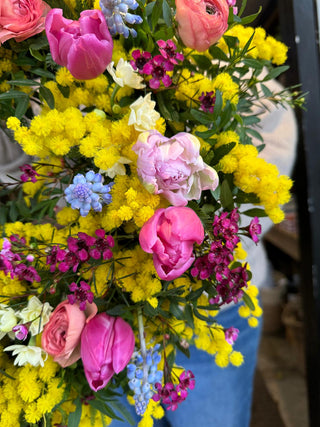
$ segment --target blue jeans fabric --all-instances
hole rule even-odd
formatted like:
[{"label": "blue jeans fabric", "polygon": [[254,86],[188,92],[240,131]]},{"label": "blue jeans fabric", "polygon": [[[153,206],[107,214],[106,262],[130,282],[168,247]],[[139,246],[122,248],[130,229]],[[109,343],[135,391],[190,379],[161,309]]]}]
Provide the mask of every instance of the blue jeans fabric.
[{"label": "blue jeans fabric", "polygon": [[[248,427],[250,423],[254,374],[257,360],[257,353],[262,329],[261,320],[257,328],[248,327],[247,319],[239,318],[237,306],[233,306],[225,310],[221,311],[217,317],[217,322],[227,328],[233,326],[240,330],[238,339],[233,347],[244,355],[244,362],[242,366],[236,367],[230,365],[226,368],[217,367],[212,356],[193,347],[190,350],[190,360],[180,352],[177,356],[176,363],[194,372],[196,383],[194,390],[190,391],[187,398],[176,411],[166,411],[165,419],[155,420],[154,427],[192,427],[196,426],[207,427]],[[127,423],[113,421],[110,427],[124,427]],[[137,424],[141,418],[134,414]],[[133,406],[129,409],[134,413]]]}]

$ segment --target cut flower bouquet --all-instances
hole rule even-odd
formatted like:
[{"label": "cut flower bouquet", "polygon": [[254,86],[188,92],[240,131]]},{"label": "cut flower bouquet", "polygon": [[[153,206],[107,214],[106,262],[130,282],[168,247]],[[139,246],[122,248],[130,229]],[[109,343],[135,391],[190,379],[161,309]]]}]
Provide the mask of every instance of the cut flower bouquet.
[{"label": "cut flower bouquet", "polygon": [[244,356],[236,349],[238,329],[218,324],[215,318],[219,310],[231,303],[239,303],[239,315],[247,318],[250,326],[256,327],[262,312],[241,239],[251,239],[258,245],[261,229],[259,217],[268,216],[276,223],[283,219],[282,205],[289,201],[292,181],[258,155],[265,148],[259,130],[260,114],[266,110],[266,101],[281,105],[301,106],[304,100],[299,92],[287,89],[274,93],[268,83],[284,72],[287,48],[260,28],[248,27],[257,15],[243,17],[246,1],[239,5],[233,0],[27,0],[4,0],[0,8],[0,115],[3,132],[30,157],[30,162],[20,166],[21,174],[1,183],[0,308],[0,425],[108,425],[114,419],[124,419],[133,424],[130,414],[117,398],[125,394],[141,419],[141,426],[151,426],[154,418],[161,418],[166,410],[176,410],[194,390],[197,380],[192,372],[175,363],[177,351],[189,355],[189,346],[194,346],[212,355],[212,362],[221,367],[242,365]]}]

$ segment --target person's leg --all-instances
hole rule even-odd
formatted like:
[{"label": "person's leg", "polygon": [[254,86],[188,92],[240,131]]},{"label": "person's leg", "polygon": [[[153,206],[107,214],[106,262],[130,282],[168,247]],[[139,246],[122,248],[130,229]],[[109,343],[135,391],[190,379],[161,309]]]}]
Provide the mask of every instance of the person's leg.
[{"label": "person's leg", "polygon": [[234,306],[218,314],[217,321],[225,327],[234,326],[240,330],[238,339],[233,348],[242,353],[245,360],[243,366],[235,367],[230,365],[226,368],[220,368],[216,366],[212,356],[193,347],[189,350],[191,354],[190,360],[180,353],[177,358],[176,363],[194,372],[196,383],[194,390],[190,391],[187,398],[175,412],[167,411],[166,416],[172,427],[192,427],[196,426],[211,427],[248,427],[250,423],[253,383],[257,354],[261,331],[261,325],[257,328],[250,328],[246,319],[240,318],[237,312],[238,307]]}]

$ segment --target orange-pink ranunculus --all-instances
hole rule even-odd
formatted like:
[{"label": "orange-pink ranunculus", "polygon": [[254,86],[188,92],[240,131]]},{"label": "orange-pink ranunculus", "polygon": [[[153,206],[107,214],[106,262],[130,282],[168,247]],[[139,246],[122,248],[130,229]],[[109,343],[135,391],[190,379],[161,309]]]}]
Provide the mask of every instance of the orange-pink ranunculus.
[{"label": "orange-pink ranunculus", "polygon": [[188,47],[201,52],[206,50],[220,39],[227,29],[228,25],[229,8],[227,0],[175,0],[176,6],[176,19],[178,23],[178,33],[184,44]]},{"label": "orange-pink ranunculus", "polygon": [[13,38],[18,42],[20,42],[30,37],[43,31],[45,26],[45,18],[51,7],[41,0],[0,0],[0,44],[5,42],[7,40]]},{"label": "orange-pink ranunculus", "polygon": [[80,342],[81,334],[86,323],[96,315],[97,311],[97,306],[93,303],[87,303],[85,311],[80,310],[79,305],[75,304],[71,305],[67,299],[58,305],[52,313],[48,322],[44,327],[41,343],[44,350],[53,357],[55,361],[63,367],[69,366],[77,361],[80,357]]}]

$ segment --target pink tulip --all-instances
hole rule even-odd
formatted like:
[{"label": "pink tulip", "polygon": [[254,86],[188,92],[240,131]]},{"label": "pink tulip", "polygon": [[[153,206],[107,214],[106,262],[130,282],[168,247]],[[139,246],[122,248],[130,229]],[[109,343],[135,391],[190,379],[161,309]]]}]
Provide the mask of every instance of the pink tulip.
[{"label": "pink tulip", "polygon": [[66,67],[75,78],[82,80],[92,79],[98,76],[105,71],[107,65],[111,62],[113,46],[113,42],[106,23],[105,17],[100,10],[86,10],[80,13],[80,17],[78,22],[63,18],[61,9],[52,9],[47,16],[45,26],[47,36],[53,60],[58,64]]},{"label": "pink tulip", "polygon": [[41,341],[42,347],[47,353],[53,356],[54,360],[63,367],[69,366],[77,361],[80,357],[80,340],[81,334],[86,323],[88,321],[97,314],[97,306],[93,303],[91,304],[87,303],[85,311],[81,311],[78,304],[70,305],[67,299],[58,305],[52,313],[48,322],[44,327]]},{"label": "pink tulip", "polygon": [[43,31],[45,24],[45,18],[51,7],[41,0],[0,0],[0,44],[5,42],[7,40],[13,38],[18,42],[20,42],[30,37]]},{"label": "pink tulip", "polygon": [[202,190],[215,190],[218,185],[218,176],[215,170],[206,164],[200,155],[200,143],[197,137],[189,133],[181,132],[170,138],[165,137],[155,130],[150,130],[140,134],[136,143],[132,149],[138,154],[137,165],[137,172],[145,187],[151,192],[155,194],[162,194],[173,206],[186,206],[189,200],[196,200],[200,198]]},{"label": "pink tulip", "polygon": [[97,391],[105,387],[114,374],[118,373],[124,369],[130,361],[135,345],[135,339],[134,334],[129,324],[119,317],[112,317],[103,312],[94,317],[85,325],[81,338],[81,356],[87,381],[92,390]]},{"label": "pink tulip", "polygon": [[155,213],[143,226],[140,232],[139,239],[141,247],[146,253],[153,253],[153,260],[155,268],[160,278],[166,280],[173,280],[183,274],[192,264],[195,258],[193,252],[193,243],[201,244],[204,238],[204,228],[199,218],[193,210],[187,207],[170,207],[165,209],[158,209]]},{"label": "pink tulip", "polygon": [[176,19],[178,23],[178,32],[184,44],[188,47],[201,52],[206,50],[220,39],[227,29],[228,25],[229,6],[228,5],[227,0],[175,0],[176,6]]}]

